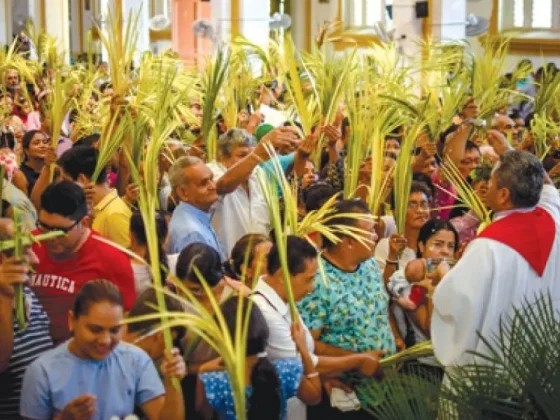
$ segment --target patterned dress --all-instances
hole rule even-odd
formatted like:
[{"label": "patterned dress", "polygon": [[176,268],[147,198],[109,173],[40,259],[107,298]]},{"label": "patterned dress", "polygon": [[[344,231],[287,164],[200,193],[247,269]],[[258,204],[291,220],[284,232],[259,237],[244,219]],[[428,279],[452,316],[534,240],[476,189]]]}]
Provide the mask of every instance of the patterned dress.
[{"label": "patterned dress", "polygon": [[[204,385],[207,400],[211,408],[217,413],[220,420],[236,420],[235,407],[232,388],[229,378],[229,374],[225,371],[203,373],[199,377]],[[291,358],[276,360],[272,362],[276,369],[280,380],[281,390],[281,402],[282,408],[281,419],[286,420],[287,416],[287,400],[297,395],[303,372],[303,367],[302,362],[298,359]],[[252,389],[249,385],[246,389],[246,398],[248,404]]]},{"label": "patterned dress", "polygon": [[390,300],[383,281],[382,275],[376,262],[373,258],[363,262],[355,272],[344,272],[323,257],[322,262],[326,278],[323,279],[320,272],[316,277],[314,291],[305,297],[299,302],[298,307],[303,320],[310,330],[322,329],[319,340],[327,344],[339,347],[354,352],[363,352],[373,350],[386,350],[388,355],[395,353],[396,349],[394,337],[389,322],[389,308]]}]

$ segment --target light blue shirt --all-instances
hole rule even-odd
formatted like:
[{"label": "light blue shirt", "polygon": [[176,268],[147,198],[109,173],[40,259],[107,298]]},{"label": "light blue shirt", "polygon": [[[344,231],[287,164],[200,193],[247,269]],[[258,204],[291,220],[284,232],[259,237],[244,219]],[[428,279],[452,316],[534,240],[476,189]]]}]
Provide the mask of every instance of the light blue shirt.
[{"label": "light blue shirt", "polygon": [[174,211],[169,226],[168,254],[174,254],[179,253],[189,244],[198,242],[204,243],[218,251],[223,261],[227,259],[222,246],[211,224],[211,215],[198,209],[187,203],[181,202]]},{"label": "light blue shirt", "polygon": [[123,418],[134,413],[135,408],[165,394],[163,384],[151,359],[142,349],[126,343],[119,343],[106,359],[101,361],[80,359],[68,350],[68,341],[45,353],[32,363],[25,372],[20,405],[20,413],[22,417],[36,420],[51,419],[63,410],[73,399],[90,393],[96,397],[97,410],[92,420],[106,420],[116,416]]},{"label": "light blue shirt", "polygon": [[[265,171],[270,181],[277,183],[278,195],[281,199],[283,194],[276,174],[274,159],[270,159],[267,161],[259,164],[261,168]],[[285,175],[290,165],[294,164],[296,155],[296,151],[286,155],[275,155],[277,160]]]}]

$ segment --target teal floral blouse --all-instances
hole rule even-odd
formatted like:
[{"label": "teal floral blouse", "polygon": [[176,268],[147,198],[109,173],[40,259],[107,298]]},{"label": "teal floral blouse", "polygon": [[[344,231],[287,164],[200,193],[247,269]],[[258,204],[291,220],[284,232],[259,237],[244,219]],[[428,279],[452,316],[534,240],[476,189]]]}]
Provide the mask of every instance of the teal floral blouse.
[{"label": "teal floral blouse", "polygon": [[376,262],[373,258],[362,263],[355,272],[344,272],[325,259],[321,258],[326,278],[323,280],[320,269],[315,281],[315,290],[298,303],[298,308],[305,323],[310,330],[322,329],[319,341],[354,352],[361,352],[373,350],[386,350],[388,355],[396,352],[395,340],[389,322],[389,308],[390,300],[383,281],[382,275]]}]

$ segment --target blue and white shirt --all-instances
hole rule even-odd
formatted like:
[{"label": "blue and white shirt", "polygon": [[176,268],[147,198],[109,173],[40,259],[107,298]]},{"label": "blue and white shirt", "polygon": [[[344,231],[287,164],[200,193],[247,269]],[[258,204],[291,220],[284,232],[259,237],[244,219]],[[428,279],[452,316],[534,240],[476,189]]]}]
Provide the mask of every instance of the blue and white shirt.
[{"label": "blue and white shirt", "polygon": [[12,354],[6,369],[0,373],[0,419],[13,419],[19,417],[19,407],[22,382],[25,370],[29,365],[43,353],[51,349],[53,345],[49,331],[50,325],[49,318],[33,292],[25,286],[24,291],[28,309],[28,324],[26,329],[21,329],[15,317],[13,321],[14,331],[14,339]]},{"label": "blue and white shirt", "polygon": [[[226,371],[218,371],[214,372],[210,372],[199,375],[199,379],[204,383],[206,399],[211,408],[217,413],[220,420],[236,420],[235,406],[234,399],[228,372]],[[287,411],[287,400],[296,396],[299,388],[303,372],[303,366],[301,360],[293,358],[288,359],[280,359],[272,362],[276,369],[280,380],[281,390],[281,419],[285,420]],[[246,400],[248,404],[252,389],[249,385],[246,389]]]}]

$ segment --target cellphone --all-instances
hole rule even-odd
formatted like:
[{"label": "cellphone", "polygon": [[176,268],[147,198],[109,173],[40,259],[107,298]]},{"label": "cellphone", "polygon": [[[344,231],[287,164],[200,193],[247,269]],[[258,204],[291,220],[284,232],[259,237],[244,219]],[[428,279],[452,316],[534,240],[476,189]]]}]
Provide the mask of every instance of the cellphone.
[{"label": "cellphone", "polygon": [[458,261],[454,259],[442,258],[427,258],[426,261],[426,270],[428,274],[433,273],[437,268],[441,262],[446,261],[451,269],[456,263]]}]

